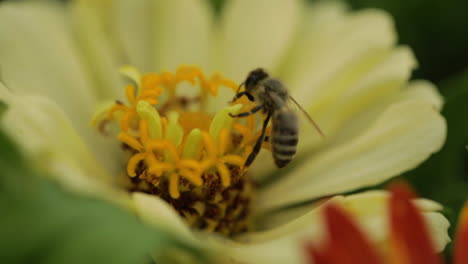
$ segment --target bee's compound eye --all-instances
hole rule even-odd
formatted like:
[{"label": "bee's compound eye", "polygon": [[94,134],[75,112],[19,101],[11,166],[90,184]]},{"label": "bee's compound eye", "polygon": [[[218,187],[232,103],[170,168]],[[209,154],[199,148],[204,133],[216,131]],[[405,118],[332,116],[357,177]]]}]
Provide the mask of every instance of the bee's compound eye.
[{"label": "bee's compound eye", "polygon": [[245,85],[247,89],[251,88],[251,87],[255,86],[255,85],[257,81],[256,82],[255,76],[249,75],[245,82]]},{"label": "bee's compound eye", "polygon": [[263,69],[259,68],[254,70],[248,75],[248,76],[245,82],[246,88],[248,89],[258,84],[258,82],[268,77],[268,75]]}]

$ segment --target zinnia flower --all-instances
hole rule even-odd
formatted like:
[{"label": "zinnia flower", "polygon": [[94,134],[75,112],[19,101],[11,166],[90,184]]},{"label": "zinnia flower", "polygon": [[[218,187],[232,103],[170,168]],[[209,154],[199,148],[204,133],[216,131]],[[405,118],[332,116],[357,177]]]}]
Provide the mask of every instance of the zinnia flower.
[{"label": "zinnia flower", "polygon": [[[430,231],[427,227],[418,209],[419,204],[411,202],[415,196],[410,188],[402,183],[395,183],[390,188],[391,194],[388,200],[389,205],[388,222],[390,233],[390,243],[384,247],[373,245],[363,232],[359,229],[359,224],[342,208],[331,203],[324,206],[324,215],[327,228],[327,234],[324,240],[316,245],[308,244],[306,248],[310,258],[310,263],[319,264],[323,263],[332,264],[346,263],[375,264],[383,263],[414,264],[432,264],[443,263],[442,258],[438,255],[435,247],[430,238]],[[468,245],[468,204],[466,204],[461,214],[454,249],[454,264],[468,263],[468,256],[466,252]]]},{"label": "zinnia flower", "polygon": [[[377,184],[415,167],[443,146],[446,130],[445,119],[439,114],[443,100],[433,85],[426,81],[408,81],[417,61],[408,47],[398,46],[391,18],[380,10],[365,10],[353,13],[337,2],[310,4],[300,1],[267,0],[255,1],[242,0],[227,2],[219,17],[212,13],[204,1],[183,1],[125,0],[109,1],[81,0],[65,5],[41,2],[3,3],[0,7],[0,28],[1,98],[9,107],[2,120],[5,128],[29,156],[30,160],[72,190],[115,201],[135,211],[144,221],[165,228],[195,244],[203,242],[217,260],[247,263],[299,263],[305,259],[296,241],[320,238],[323,228],[317,207],[325,196],[354,211],[374,241],[385,243],[388,237],[384,214],[386,204],[383,192],[367,192],[346,196],[337,195]],[[229,115],[251,107],[245,100],[231,106],[227,103],[249,71],[260,66],[287,84],[290,92],[316,121],[327,137],[321,138],[312,125],[301,124],[298,154],[287,168],[279,170],[275,167],[268,150],[263,149],[251,168],[243,168],[243,162],[255,143],[258,133],[258,119],[232,119]],[[446,233],[449,222],[437,211],[442,207],[425,199],[420,206],[438,250],[442,250],[449,240]],[[134,65],[122,71],[131,81],[125,85],[117,70],[124,65]],[[88,127],[92,113],[95,128]]]}]

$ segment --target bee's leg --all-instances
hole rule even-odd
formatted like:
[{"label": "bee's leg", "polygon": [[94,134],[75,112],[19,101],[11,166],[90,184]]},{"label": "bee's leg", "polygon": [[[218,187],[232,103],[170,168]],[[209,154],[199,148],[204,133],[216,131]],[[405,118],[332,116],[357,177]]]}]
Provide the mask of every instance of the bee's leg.
[{"label": "bee's leg", "polygon": [[248,112],[244,112],[239,114],[233,115],[234,114],[229,114],[230,116],[234,118],[237,117],[245,117],[253,114],[257,112],[262,109],[263,109],[263,105],[258,105],[251,109],[252,110]]},{"label": "bee's leg", "polygon": [[246,167],[250,166],[256,157],[260,150],[265,136],[266,128],[269,122],[271,115],[269,112],[263,123],[263,125],[260,137],[258,139],[252,151],[245,162],[244,167]]},{"label": "bee's leg", "polygon": [[241,97],[245,95],[249,100],[253,102],[255,100],[253,96],[249,93],[245,91],[243,91],[241,92],[236,94],[232,100],[231,103],[234,102]]}]

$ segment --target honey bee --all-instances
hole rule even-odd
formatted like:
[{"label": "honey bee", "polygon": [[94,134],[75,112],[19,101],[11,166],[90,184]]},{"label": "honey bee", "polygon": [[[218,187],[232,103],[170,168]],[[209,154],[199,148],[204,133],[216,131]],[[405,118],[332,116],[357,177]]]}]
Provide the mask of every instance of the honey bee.
[{"label": "honey bee", "polygon": [[[270,119],[272,120],[271,134],[269,139],[272,147],[272,156],[277,167],[282,168],[289,164],[296,153],[299,135],[298,118],[296,112],[288,106],[288,102],[292,101],[315,127],[322,137],[324,136],[319,127],[294,98],[290,96],[286,87],[282,82],[277,79],[271,77],[261,67],[250,72],[246,79],[240,86],[231,102],[235,101],[245,95],[251,101],[258,104],[249,111],[233,115],[231,113],[231,117],[245,117],[254,114],[259,111],[262,110],[265,115],[260,137],[258,139],[252,151],[249,155],[245,162],[244,167],[250,166],[258,154],[265,139],[265,132]],[[240,89],[244,84],[245,90],[241,92]]]}]

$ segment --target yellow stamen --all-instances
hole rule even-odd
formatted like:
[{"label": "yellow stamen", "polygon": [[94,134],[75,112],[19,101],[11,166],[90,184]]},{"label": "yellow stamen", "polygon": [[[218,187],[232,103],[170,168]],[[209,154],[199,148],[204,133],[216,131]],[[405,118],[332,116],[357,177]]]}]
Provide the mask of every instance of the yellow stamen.
[{"label": "yellow stamen", "polygon": [[171,163],[157,162],[150,167],[150,171],[154,170],[157,171],[168,171],[173,170],[175,166]]},{"label": "yellow stamen", "polygon": [[[223,162],[226,163],[239,166],[239,167],[243,166],[245,161],[242,157],[235,155],[227,155],[223,157],[222,158]],[[250,152],[249,153],[250,155]]]},{"label": "yellow stamen", "polygon": [[[162,176],[163,170],[160,166],[161,163],[159,163],[154,155],[149,154],[149,155],[146,156],[145,161],[147,165],[148,169],[148,172],[157,176],[158,177]],[[172,169],[172,164],[168,163],[167,164],[171,166],[168,170]]]},{"label": "yellow stamen", "polygon": [[216,160],[214,159],[206,159],[202,161],[200,165],[202,170],[202,171],[206,171],[212,167],[216,164]]},{"label": "yellow stamen", "polygon": [[215,158],[216,156],[217,151],[216,150],[216,146],[213,140],[209,134],[205,132],[202,133],[202,138],[204,145],[205,149],[206,147],[207,156],[211,158]]},{"label": "yellow stamen", "polygon": [[160,151],[165,149],[167,144],[168,143],[164,140],[147,140],[149,141],[145,142],[145,148],[150,151],[160,150]]},{"label": "yellow stamen", "polygon": [[161,81],[164,84],[168,91],[171,98],[175,98],[176,81],[175,77],[170,73],[168,72],[164,72],[160,75]]},{"label": "yellow stamen", "polygon": [[147,151],[148,155],[146,156],[145,161],[146,162],[148,167],[152,167],[157,165],[158,163],[158,162],[155,156],[150,154],[152,153],[149,151]]},{"label": "yellow stamen", "polygon": [[133,111],[129,111],[125,113],[124,113],[121,119],[120,124],[122,131],[127,132],[129,129],[130,125],[130,121],[134,114],[134,112]]},{"label": "yellow stamen", "polygon": [[216,165],[216,169],[217,168],[221,178],[221,181],[224,187],[228,187],[230,185],[231,177],[230,173],[227,167],[223,163],[219,163]]},{"label": "yellow stamen", "polygon": [[235,91],[238,89],[238,85],[234,82],[226,79],[221,79],[220,82],[221,85],[228,87]]},{"label": "yellow stamen", "polygon": [[144,100],[151,105],[156,105],[158,102],[158,100],[153,98],[149,98],[145,97],[139,99]]},{"label": "yellow stamen", "polygon": [[141,118],[139,126],[140,134],[140,141],[145,142],[149,139],[148,130],[148,125],[146,120],[142,119]]},{"label": "yellow stamen", "polygon": [[135,91],[135,87],[131,84],[127,86],[126,91],[126,96],[130,104],[131,105],[135,105],[136,101]]},{"label": "yellow stamen", "polygon": [[212,121],[212,116],[205,112],[201,112],[197,111],[198,112],[183,112],[180,114],[179,121],[180,125],[184,128],[184,133],[188,133],[194,129],[198,129],[204,131],[208,131],[211,123]]},{"label": "yellow stamen", "polygon": [[179,189],[179,175],[176,173],[171,173],[169,177],[169,192],[172,198],[177,199],[175,198],[179,198],[180,194]]},{"label": "yellow stamen", "polygon": [[250,138],[251,136],[251,130],[246,126],[242,124],[238,123],[234,124],[233,125],[233,129],[237,131],[241,134],[243,138],[243,142],[245,142],[245,140]]},{"label": "yellow stamen", "polygon": [[127,172],[130,177],[135,177],[136,175],[136,168],[139,163],[146,158],[146,153],[140,153],[131,157],[128,162],[127,167]]},{"label": "yellow stamen", "polygon": [[142,78],[142,88],[147,92],[155,92],[154,96],[159,96],[159,94],[157,90],[150,90],[156,88],[159,83],[161,82],[161,77],[156,74],[151,73],[149,74],[145,74]]},{"label": "yellow stamen", "polygon": [[143,146],[137,140],[126,133],[123,132],[118,135],[119,140],[136,150],[138,151],[142,151],[143,150]]},{"label": "yellow stamen", "polygon": [[184,159],[186,160],[181,160],[178,164],[179,167],[182,167],[190,169],[197,172],[201,172],[201,168],[199,162],[195,161],[196,160],[192,160]]},{"label": "yellow stamen", "polygon": [[201,186],[203,183],[203,181],[201,177],[195,173],[188,170],[181,170],[180,169],[179,174],[191,182],[195,185],[197,186]]},{"label": "yellow stamen", "polygon": [[167,122],[167,118],[163,117],[161,119],[161,124],[163,129],[162,129],[164,132],[164,134],[168,134],[164,131],[166,131],[168,120]]},{"label": "yellow stamen", "polygon": [[154,97],[158,97],[161,93],[161,92],[158,88],[158,90],[147,88],[142,91],[141,95],[140,95],[142,99],[146,97],[150,97],[148,98]]},{"label": "yellow stamen", "polygon": [[198,69],[194,67],[185,66],[181,66],[177,71],[176,74],[176,78],[178,82],[187,81],[193,85],[195,85],[197,74],[198,76]]},{"label": "yellow stamen", "polygon": [[109,119],[113,119],[114,117],[114,113],[118,111],[122,111],[124,112],[129,111],[129,108],[126,106],[120,104],[116,104],[111,108],[110,109],[108,115]]}]

